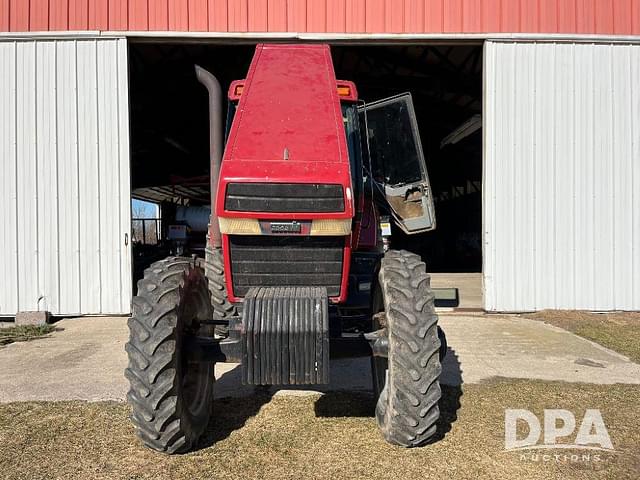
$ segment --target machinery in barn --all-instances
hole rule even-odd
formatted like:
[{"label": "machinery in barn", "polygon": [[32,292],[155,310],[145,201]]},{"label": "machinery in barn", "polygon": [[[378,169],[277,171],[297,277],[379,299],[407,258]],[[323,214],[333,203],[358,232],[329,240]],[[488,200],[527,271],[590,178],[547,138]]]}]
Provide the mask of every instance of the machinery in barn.
[{"label": "machinery in barn", "polygon": [[212,412],[215,362],[241,363],[243,383],[251,385],[327,384],[330,380],[330,358],[371,356],[377,422],[386,441],[406,447],[422,446],[434,436],[439,412],[441,359],[446,348],[438,328],[429,276],[420,257],[407,251],[392,250],[390,221],[408,235],[436,228],[433,202],[410,93],[366,104],[359,100],[355,84],[336,79],[328,45],[258,45],[246,79],[233,82],[229,87],[226,130],[223,126],[221,86],[212,74],[196,66],[196,75],[209,91],[211,169],[211,213],[205,257],[169,257],[147,267],[133,303],[126,375],[130,382],[129,400],[137,433],[147,447],[170,454],[192,449],[216,413]]}]

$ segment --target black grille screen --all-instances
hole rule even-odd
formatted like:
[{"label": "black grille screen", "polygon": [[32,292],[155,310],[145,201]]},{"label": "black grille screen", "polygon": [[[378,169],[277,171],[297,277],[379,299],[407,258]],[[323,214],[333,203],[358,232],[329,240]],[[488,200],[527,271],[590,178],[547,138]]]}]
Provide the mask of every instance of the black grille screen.
[{"label": "black grille screen", "polygon": [[225,209],[229,211],[264,212],[291,212],[295,213],[318,212],[344,212],[344,203],[342,185],[271,183],[231,183],[226,186]]},{"label": "black grille screen", "polygon": [[326,287],[329,296],[339,296],[342,273],[342,260],[344,245],[344,237],[276,236],[229,236],[232,280],[235,296],[243,297],[251,287],[292,286],[311,286]]}]

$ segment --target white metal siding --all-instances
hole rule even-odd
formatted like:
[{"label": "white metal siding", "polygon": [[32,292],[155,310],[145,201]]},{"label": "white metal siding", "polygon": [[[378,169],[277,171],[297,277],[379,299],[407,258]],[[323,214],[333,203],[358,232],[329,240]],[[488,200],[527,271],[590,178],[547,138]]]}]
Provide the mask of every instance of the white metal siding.
[{"label": "white metal siding", "polygon": [[0,291],[0,315],[14,315],[17,311],[47,310],[57,315],[82,314],[125,314],[130,312],[131,288],[131,267],[130,246],[125,246],[125,237],[130,231],[130,204],[127,47],[125,39],[101,39],[0,41],[0,250],[0,273],[2,280]]},{"label": "white metal siding", "polygon": [[549,308],[599,310],[640,310],[640,45],[610,44],[533,43],[487,42],[485,49],[485,143],[483,204],[484,226],[484,272],[485,308],[490,311],[523,311]]}]

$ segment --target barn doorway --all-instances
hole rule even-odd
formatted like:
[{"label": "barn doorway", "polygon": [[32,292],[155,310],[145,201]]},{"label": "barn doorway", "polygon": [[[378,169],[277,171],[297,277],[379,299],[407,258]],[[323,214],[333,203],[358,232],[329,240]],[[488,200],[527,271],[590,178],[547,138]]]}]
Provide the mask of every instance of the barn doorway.
[{"label": "barn doorway", "polygon": [[[393,248],[406,248],[420,254],[433,274],[434,285],[449,286],[465,284],[467,303],[461,302],[460,306],[481,307],[482,237],[482,44],[430,45],[332,45],[332,55],[337,78],[356,82],[361,100],[368,102],[405,92],[412,94],[435,202],[437,227],[436,231],[410,236],[395,231]],[[217,75],[224,91],[232,80],[244,78],[253,55],[254,45],[146,41],[130,44],[131,147],[132,155],[132,194],[135,199],[157,202],[161,214],[159,234],[156,245],[134,244],[135,276],[140,276],[145,266],[175,249],[176,240],[169,238],[168,227],[176,222],[186,207],[203,207],[189,237],[189,249],[196,252],[204,248],[209,188],[207,92],[195,78],[194,65],[198,64]]]}]

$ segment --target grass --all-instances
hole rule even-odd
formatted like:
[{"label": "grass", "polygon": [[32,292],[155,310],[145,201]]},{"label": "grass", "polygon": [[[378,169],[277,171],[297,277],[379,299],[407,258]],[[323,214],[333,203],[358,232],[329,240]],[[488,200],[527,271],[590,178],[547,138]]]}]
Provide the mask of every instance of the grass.
[{"label": "grass", "polygon": [[[225,399],[214,402],[215,417],[200,448],[193,453],[169,457],[143,448],[136,439],[128,419],[129,409],[125,404],[68,402],[44,403],[16,403],[0,405],[0,477],[23,480],[57,478],[119,479],[164,478],[248,479],[259,478],[297,479],[460,478],[623,479],[640,478],[640,433],[637,422],[640,411],[640,387],[629,385],[610,386],[500,379],[460,388],[444,387],[438,441],[424,448],[408,450],[388,445],[382,440],[372,417],[373,401],[369,395],[348,393],[306,397],[274,397],[260,396],[244,399]],[[526,408],[540,416],[544,408],[566,408],[575,413],[579,423],[586,408],[600,408],[616,451],[612,454],[602,454],[599,462],[534,462],[521,459],[518,453],[504,451],[504,408]]]},{"label": "grass", "polygon": [[51,325],[44,325],[42,326],[17,326],[0,328],[0,346],[9,344],[15,342],[28,341],[45,336],[55,330],[55,327]]},{"label": "grass", "polygon": [[524,315],[528,318],[543,321],[567,330],[627,356],[634,361],[640,363],[640,312],[620,312],[599,314],[579,311],[560,311],[548,310]]}]

